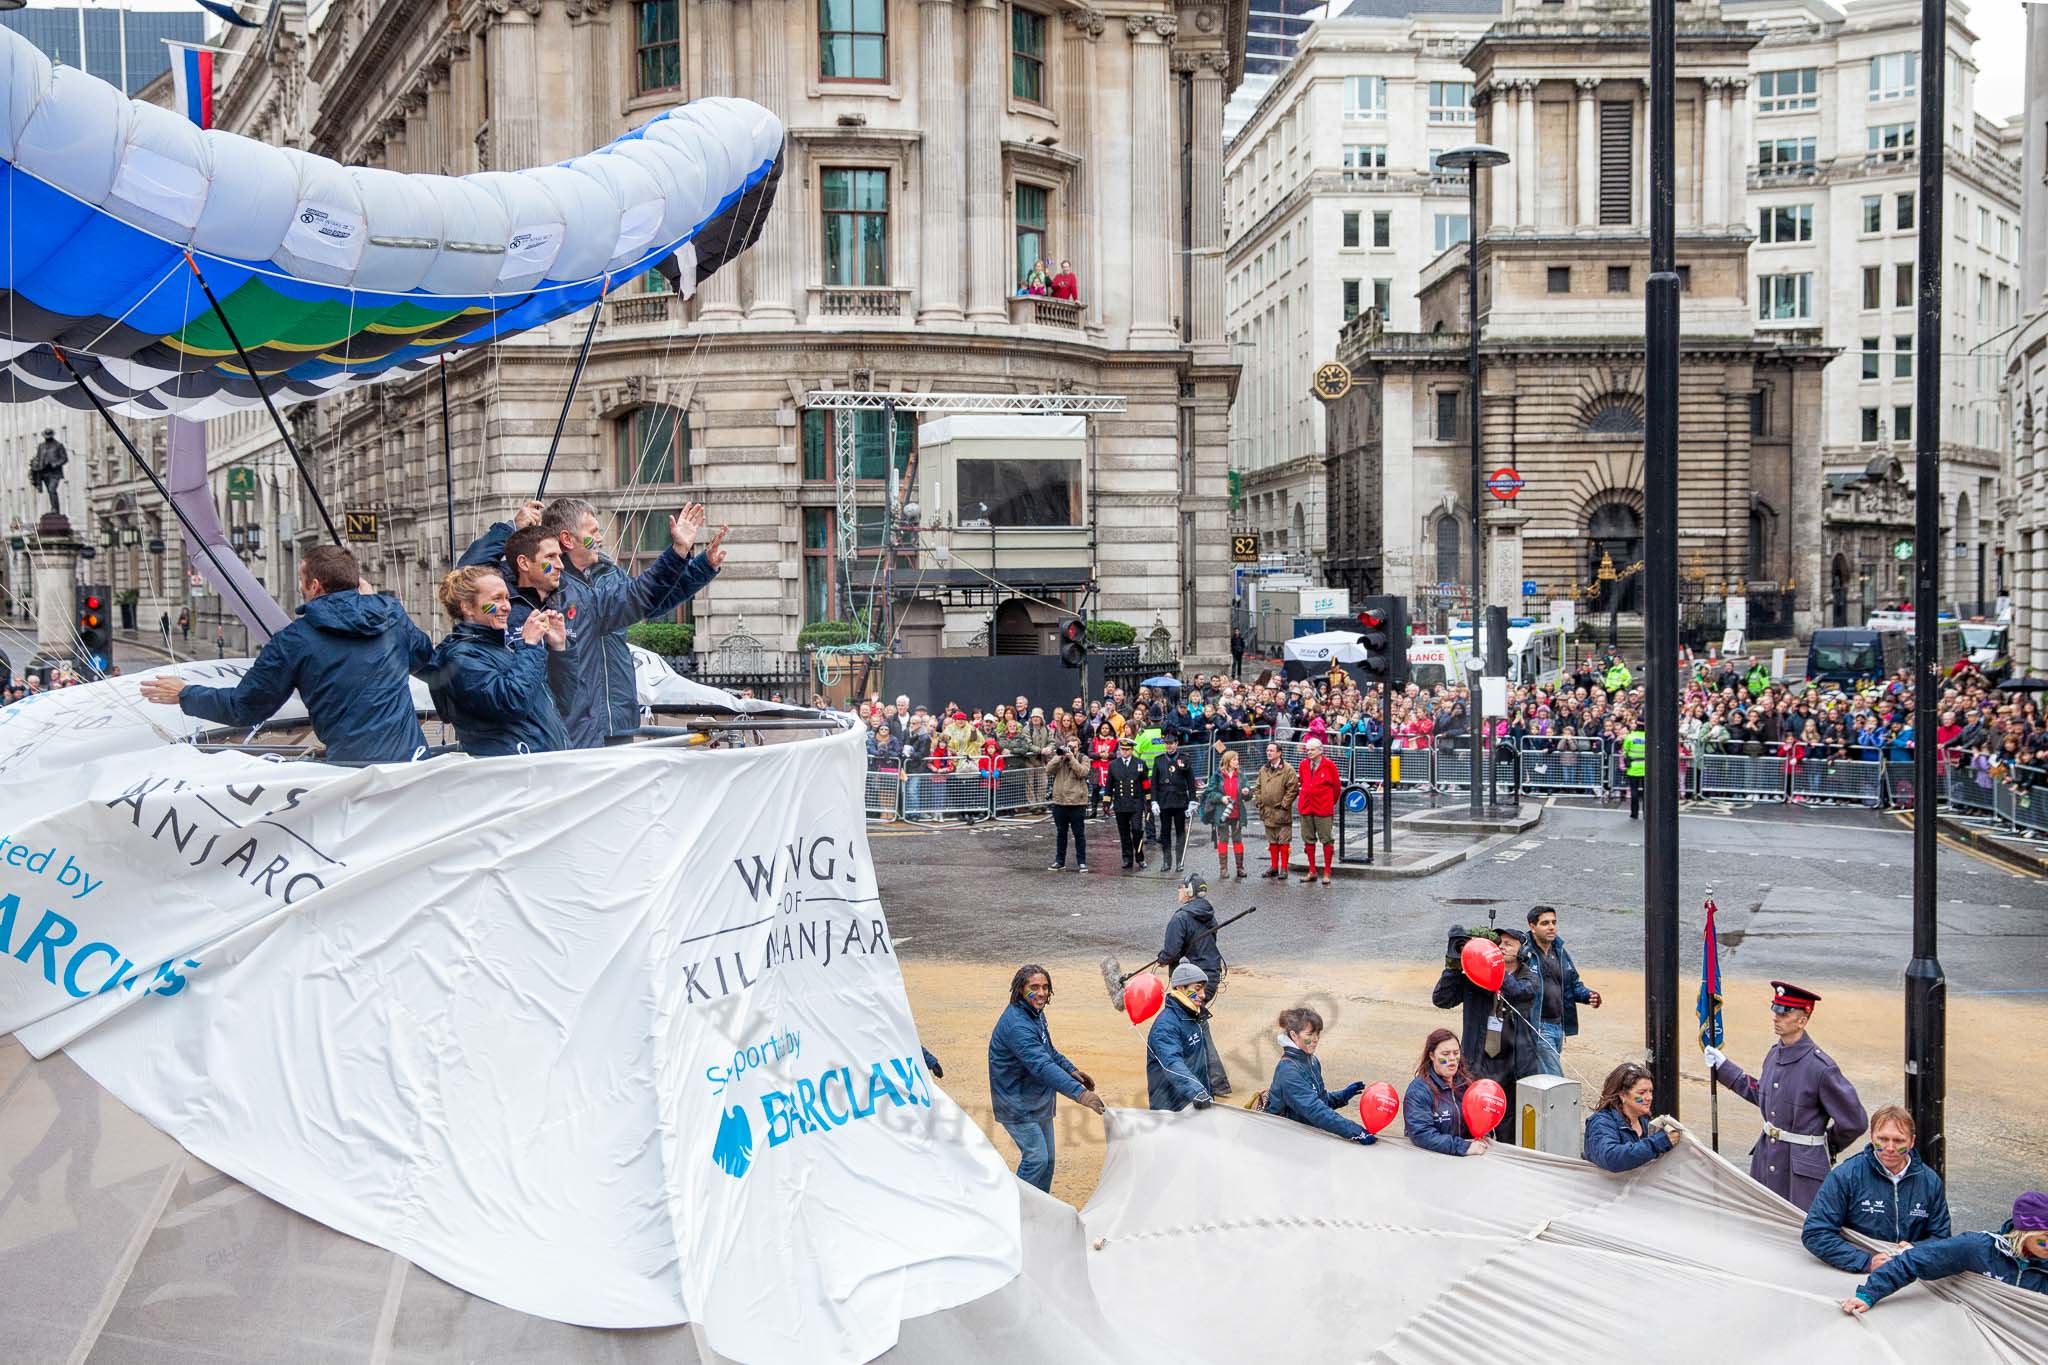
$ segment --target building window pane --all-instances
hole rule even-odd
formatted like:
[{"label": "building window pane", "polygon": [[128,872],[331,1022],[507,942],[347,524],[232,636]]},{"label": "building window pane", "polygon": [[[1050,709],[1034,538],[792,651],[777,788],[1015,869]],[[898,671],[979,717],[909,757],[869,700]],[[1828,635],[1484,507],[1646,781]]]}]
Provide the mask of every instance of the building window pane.
[{"label": "building window pane", "polygon": [[1361,310],[1361,281],[1356,279],[1348,279],[1343,282],[1343,319],[1348,322],[1356,317]]},{"label": "building window pane", "polygon": [[1916,226],[1916,196],[1912,191],[1895,195],[1895,230],[1909,230]]},{"label": "building window pane", "polygon": [[1471,102],[1472,85],[1468,82],[1430,82],[1428,121],[1432,124],[1470,124],[1475,120]]},{"label": "building window pane", "polygon": [[1568,293],[1570,289],[1570,268],[1566,266],[1552,266],[1547,268],[1547,292],[1554,294]]},{"label": "building window pane", "polygon": [[1877,380],[1880,376],[1879,338],[1865,336],[1862,340],[1861,351],[1861,377],[1866,380]]},{"label": "building window pane", "polygon": [[1917,126],[1909,121],[1890,124],[1870,126],[1867,130],[1867,149],[1871,160],[1889,162],[1912,159],[1917,138]]},{"label": "building window pane", "polygon": [[1631,293],[1631,271],[1629,266],[1609,266],[1607,272],[1609,293]]},{"label": "building window pane", "polygon": [[1895,345],[1894,356],[1894,377],[1909,378],[1913,375],[1914,357],[1914,337],[1910,335],[1899,335],[1894,338]]},{"label": "building window pane", "polygon": [[1373,307],[1383,320],[1390,318],[1392,279],[1381,278],[1373,280]]},{"label": "building window pane", "polygon": [[1344,116],[1347,120],[1354,121],[1382,119],[1386,117],[1386,83],[1382,76],[1350,76],[1345,80],[1346,102]]},{"label": "building window pane", "polygon": [[1765,177],[1810,172],[1816,169],[1815,151],[1816,139],[1810,136],[1773,139],[1760,142],[1758,149],[1758,166],[1760,175]]},{"label": "building window pane", "polygon": [[1045,103],[1045,40],[1047,21],[1046,16],[1021,7],[1012,6],[1012,93],[1016,98],[1040,104]]},{"label": "building window pane", "polygon": [[1774,113],[1817,108],[1817,68],[1801,68],[1758,73],[1758,113]]},{"label": "building window pane", "polygon": [[[1811,241],[1813,234],[1813,206],[1809,204],[1766,206],[1759,209],[1759,242],[1766,244],[1776,244]],[[1871,221],[1872,207],[1878,201],[1872,200],[1866,203],[1866,222]]]},{"label": "building window pane", "polygon": [[1435,433],[1438,440],[1455,440],[1460,438],[1459,420],[1461,392],[1456,390],[1440,390],[1436,396],[1436,414]]},{"label": "building window pane", "polygon": [[1881,267],[1869,266],[1862,269],[1862,309],[1873,310],[1881,307]]},{"label": "building window pane", "polygon": [[637,71],[636,91],[641,94],[679,89],[682,83],[681,74],[679,0],[637,0],[635,36]]},{"label": "building window pane", "polygon": [[1384,144],[1354,144],[1343,147],[1343,168],[1344,180],[1347,185],[1384,181],[1386,177],[1387,149]]},{"label": "building window pane", "polygon": [[887,24],[885,0],[819,0],[820,72],[821,79],[880,81],[887,80]]},{"label": "building window pane", "polygon": [[1763,320],[1803,320],[1811,317],[1811,273],[1765,275],[1759,278],[1759,318]]},{"label": "building window pane", "polygon": [[1913,408],[1909,405],[1896,405],[1893,410],[1893,439],[1898,442],[1910,442],[1913,438]]},{"label": "building window pane", "polygon": [[1464,243],[1469,235],[1469,216],[1464,213],[1436,213],[1434,217],[1434,238],[1435,250],[1440,253],[1455,245]]},{"label": "building window pane", "polygon": [[680,482],[688,479],[688,420],[686,412],[666,405],[649,405],[632,410],[616,421],[617,482],[623,486]]},{"label": "building window pane", "polygon": [[1017,277],[1020,287],[1027,281],[1034,266],[1046,258],[1046,241],[1049,191],[1042,187],[1019,183],[1014,188]]},{"label": "building window pane", "polygon": [[1900,263],[1895,265],[1895,283],[1894,300],[1895,306],[1904,307],[1912,306],[1914,295],[1914,276],[1915,266],[1911,263]]},{"label": "building window pane", "polygon": [[1862,201],[1862,233],[1876,233],[1882,230],[1882,196],[1863,196]]},{"label": "building window pane", "polygon": [[1375,248],[1385,248],[1391,246],[1391,212],[1381,211],[1373,214],[1373,239],[1372,243]]},{"label": "building window pane", "polygon": [[1342,216],[1342,245],[1347,248],[1356,248],[1362,246],[1361,229],[1361,214],[1356,211],[1345,211]]},{"label": "building window pane", "polygon": [[[849,420],[852,424],[855,476],[860,481],[878,482],[887,478],[887,414],[879,409],[853,411],[805,409],[802,421],[803,479],[812,482],[836,482],[836,423]],[[907,471],[915,444],[916,424],[912,415],[897,414],[894,466],[899,473]]]},{"label": "building window pane", "polygon": [[888,175],[886,171],[827,167],[821,174],[824,240],[824,283],[830,287],[881,286],[888,284]]},{"label": "building window pane", "polygon": [[1907,51],[1872,57],[1869,62],[1869,90],[1868,97],[1871,102],[1915,97],[1917,90],[1918,51]]},{"label": "building window pane", "polygon": [[1874,407],[1861,408],[1861,439],[1866,442],[1876,442],[1879,438],[1879,422],[1878,409]]}]

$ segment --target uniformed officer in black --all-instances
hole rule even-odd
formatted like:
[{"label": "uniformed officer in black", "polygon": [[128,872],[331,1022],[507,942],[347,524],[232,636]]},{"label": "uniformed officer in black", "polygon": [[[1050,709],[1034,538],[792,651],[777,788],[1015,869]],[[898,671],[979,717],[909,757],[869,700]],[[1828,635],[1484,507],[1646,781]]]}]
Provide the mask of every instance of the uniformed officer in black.
[{"label": "uniformed officer in black", "polygon": [[1124,870],[1144,870],[1144,816],[1149,803],[1149,776],[1146,766],[1135,758],[1133,740],[1126,736],[1119,739],[1116,758],[1108,765],[1106,790],[1118,827]]}]

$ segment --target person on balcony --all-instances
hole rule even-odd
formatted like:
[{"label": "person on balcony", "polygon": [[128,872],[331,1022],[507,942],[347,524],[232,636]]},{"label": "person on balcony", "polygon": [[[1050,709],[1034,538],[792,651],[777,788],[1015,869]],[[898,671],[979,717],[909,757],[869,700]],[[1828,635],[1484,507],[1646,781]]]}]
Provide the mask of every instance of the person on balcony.
[{"label": "person on balcony", "polygon": [[1078,299],[1078,282],[1071,260],[1062,260],[1059,264],[1059,270],[1050,278],[1051,296],[1057,299],[1073,301]]}]

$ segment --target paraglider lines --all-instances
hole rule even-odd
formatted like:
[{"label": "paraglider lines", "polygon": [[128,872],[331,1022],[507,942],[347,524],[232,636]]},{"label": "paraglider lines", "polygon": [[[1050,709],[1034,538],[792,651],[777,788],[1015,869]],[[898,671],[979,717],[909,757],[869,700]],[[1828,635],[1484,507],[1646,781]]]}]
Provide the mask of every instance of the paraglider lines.
[{"label": "paraglider lines", "polygon": [[129,454],[133,462],[176,515],[190,543],[198,547],[213,565],[222,582],[234,590],[247,612],[249,621],[261,620],[260,615],[242,592],[240,586],[226,571],[216,556],[215,547],[199,534],[160,476],[140,454],[127,432],[116,422],[100,397],[86,382],[64,351],[52,344],[51,349],[95,410]]},{"label": "paraglider lines", "polygon": [[[302,455],[274,404],[270,395],[220,302],[197,265],[192,253],[188,250],[183,253],[187,264],[200,286],[241,361],[272,420],[306,487],[313,504],[334,544],[341,546],[343,542]],[[95,407],[99,403],[95,394]]]},{"label": "paraglider lines", "polygon": [[592,345],[605,298],[609,291],[609,274],[605,275],[598,298],[593,302],[591,317],[573,370],[554,432],[535,496],[536,500],[544,501],[546,487],[566,424]]}]

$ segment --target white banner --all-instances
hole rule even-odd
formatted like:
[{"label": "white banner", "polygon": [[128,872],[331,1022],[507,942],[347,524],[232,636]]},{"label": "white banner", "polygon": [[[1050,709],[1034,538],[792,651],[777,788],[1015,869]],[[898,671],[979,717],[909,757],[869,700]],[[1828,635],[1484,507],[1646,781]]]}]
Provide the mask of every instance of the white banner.
[{"label": "white banner", "polygon": [[207,1162],[321,1222],[402,1255],[459,1287],[531,1314],[606,1328],[698,1322],[713,1350],[745,1362],[865,1361],[890,1347],[902,1320],[971,1300],[1005,1284],[1020,1267],[1017,1197],[1005,1164],[926,1074],[877,890],[860,807],[860,734],[713,752],[662,746],[356,769],[202,752],[161,741],[192,723],[135,699],[135,678],[120,678],[0,709],[0,1024],[39,1056],[62,1046],[96,1081]]}]

